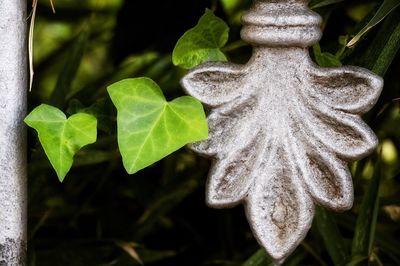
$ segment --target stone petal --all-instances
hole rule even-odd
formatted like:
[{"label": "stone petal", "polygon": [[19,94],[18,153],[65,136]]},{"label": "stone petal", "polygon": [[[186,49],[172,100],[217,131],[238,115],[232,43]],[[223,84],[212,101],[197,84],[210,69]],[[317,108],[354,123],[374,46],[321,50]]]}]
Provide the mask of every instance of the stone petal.
[{"label": "stone petal", "polygon": [[338,211],[345,211],[351,209],[353,202],[353,189],[352,178],[347,166],[343,161],[336,159],[334,155],[329,155],[321,153],[317,154],[309,153],[303,157],[304,160],[300,167],[301,167],[302,174],[307,185],[310,193],[319,205]]},{"label": "stone petal", "polygon": [[383,79],[368,70],[357,67],[342,67],[338,68],[312,68],[310,72],[311,78],[310,88],[306,90],[310,97],[315,98],[334,108],[355,114],[363,114],[370,110],[377,101],[381,93],[383,86]]},{"label": "stone petal", "polygon": [[245,208],[248,219],[256,238],[260,243],[277,263],[282,263],[305,237],[312,223],[314,212],[314,205],[312,199],[304,188],[295,164],[288,156],[288,151],[282,146],[273,152],[263,158],[267,158],[256,171],[257,175],[255,182],[248,194],[246,201]]},{"label": "stone petal", "polygon": [[216,160],[212,165],[207,184],[206,197],[207,204],[212,207],[217,208],[231,207],[236,205],[241,202],[243,198],[247,195],[248,191],[254,180],[253,169],[256,168],[263,148],[260,144],[264,141],[261,140],[262,134],[258,134],[242,147],[229,154],[224,158]]},{"label": "stone petal", "polygon": [[378,141],[374,133],[364,121],[360,117],[360,116],[333,109],[324,103],[308,97],[307,95],[302,95],[304,97],[300,98],[302,105],[297,104],[295,108],[297,108],[296,112],[301,119],[302,123],[307,127],[306,134],[311,138],[315,138],[321,142],[327,147],[329,151],[333,152],[346,161],[358,160],[370,154],[376,148]]},{"label": "stone petal", "polygon": [[353,189],[352,178],[346,162],[338,158],[333,154],[325,150],[323,144],[317,141],[308,139],[303,130],[296,130],[292,135],[296,137],[292,141],[292,155],[299,167],[300,174],[308,188],[308,191],[318,204],[337,211],[344,211],[350,209],[353,203]]},{"label": "stone petal", "polygon": [[186,92],[190,95],[196,98],[208,106],[218,106],[231,101],[239,97],[244,95],[242,84],[246,75],[246,73],[242,66],[226,63],[207,63],[195,68],[191,71],[182,79],[181,84]]},{"label": "stone petal", "polygon": [[255,107],[257,104],[257,97],[253,97],[249,98],[243,98],[234,102],[226,104],[218,108],[214,108],[207,118],[209,127],[209,139],[189,145],[189,148],[205,156],[222,158],[228,156],[227,154],[235,150],[243,148],[244,142],[253,138],[254,138],[259,130],[259,123],[255,114]]}]

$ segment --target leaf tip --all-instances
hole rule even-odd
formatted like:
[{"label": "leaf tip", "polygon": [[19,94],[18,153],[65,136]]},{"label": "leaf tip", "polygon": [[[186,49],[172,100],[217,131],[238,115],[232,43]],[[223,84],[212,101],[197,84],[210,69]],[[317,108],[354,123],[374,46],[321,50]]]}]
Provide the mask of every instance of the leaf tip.
[{"label": "leaf tip", "polygon": [[63,183],[64,180],[70,169],[70,168],[66,170],[58,169],[57,167],[53,167],[55,171],[57,176],[60,183]]},{"label": "leaf tip", "polygon": [[353,38],[347,43],[346,47],[350,48],[354,47],[357,42],[358,42],[358,38],[355,37]]}]

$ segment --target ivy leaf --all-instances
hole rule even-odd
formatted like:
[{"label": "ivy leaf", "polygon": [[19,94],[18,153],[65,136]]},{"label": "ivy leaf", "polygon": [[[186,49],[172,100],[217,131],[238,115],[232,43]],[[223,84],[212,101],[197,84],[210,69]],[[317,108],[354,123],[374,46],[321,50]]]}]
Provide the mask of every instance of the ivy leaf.
[{"label": "ivy leaf", "polygon": [[319,44],[315,44],[313,47],[313,51],[315,58],[315,59],[319,66],[324,67],[338,67],[342,66],[342,64],[338,58],[334,55],[330,53],[326,52],[321,52],[321,49]]},{"label": "ivy leaf", "polygon": [[178,41],[174,49],[172,59],[174,65],[182,67],[186,69],[190,69],[197,65],[209,61],[227,61],[226,57],[220,48],[224,47],[228,40],[229,34],[229,27],[223,20],[215,16],[212,11],[207,9],[205,14],[200,19],[197,25],[193,28],[187,31]]},{"label": "ivy leaf", "polygon": [[64,113],[57,108],[46,104],[42,104],[34,109],[25,119],[24,122],[29,126],[35,129],[38,133],[39,139],[48,158],[51,164],[55,170],[60,181],[62,182],[69,171],[73,163],[73,158],[77,151],[81,149],[84,146],[95,142],[97,137],[97,121],[95,117],[89,114],[79,113],[71,116],[67,119]]},{"label": "ivy leaf", "polygon": [[118,141],[120,150],[125,168],[129,174],[133,174],[159,160],[189,143],[206,139],[208,136],[208,128],[203,108],[200,102],[194,98],[189,96],[184,96],[176,99],[170,102],[167,102],[160,88],[155,82],[148,78],[137,78],[133,79],[126,79],[116,83],[108,87],[108,91],[111,98],[118,111],[117,119],[118,125]]}]

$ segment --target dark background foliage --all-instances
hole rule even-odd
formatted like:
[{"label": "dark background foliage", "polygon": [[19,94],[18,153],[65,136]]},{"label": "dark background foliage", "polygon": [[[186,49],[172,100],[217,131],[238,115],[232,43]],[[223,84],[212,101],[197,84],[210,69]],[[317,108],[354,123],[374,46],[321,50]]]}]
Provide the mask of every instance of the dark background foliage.
[{"label": "dark background foliage", "polygon": [[[106,86],[123,78],[147,76],[159,83],[168,99],[184,94],[178,83],[185,71],[172,65],[171,52],[177,40],[188,29],[194,26],[206,8],[212,8],[218,16],[228,22],[231,29],[230,40],[225,50],[230,60],[237,62],[246,62],[252,50],[239,41],[240,13],[249,5],[248,1],[162,0],[151,1],[113,0],[55,0],[56,14],[52,14],[49,0],[41,0],[38,6],[38,15],[35,27],[35,81],[29,100],[31,109],[43,102],[52,104],[71,114],[83,109],[97,116],[99,123],[98,142],[85,148],[76,155],[73,169],[61,185],[46,158],[34,133],[30,130],[29,199],[29,265],[48,266],[139,265],[140,261],[149,266],[244,265],[269,265],[269,260],[253,238],[241,207],[227,210],[212,210],[204,204],[204,187],[210,161],[195,155],[186,149],[182,149],[150,167],[132,176],[127,175],[123,168],[116,141],[116,112],[106,93]],[[386,19],[373,29],[352,49],[344,48],[338,37],[354,35],[372,18],[382,1],[375,0],[367,1],[345,0],[315,10],[324,17],[324,36],[320,43],[322,51],[334,54],[342,49],[335,57],[343,63],[366,67],[385,77],[385,88],[379,103],[365,118],[380,138],[380,151],[351,166],[355,184],[355,204],[352,210],[342,214],[333,213],[320,209],[309,234],[285,265],[400,265],[400,185],[398,152],[400,147],[399,110],[399,59],[397,53],[400,43],[400,8],[392,12]],[[240,2],[233,9],[226,7],[228,2]],[[317,60],[321,56],[310,50]],[[325,2],[316,0],[310,5]]]}]

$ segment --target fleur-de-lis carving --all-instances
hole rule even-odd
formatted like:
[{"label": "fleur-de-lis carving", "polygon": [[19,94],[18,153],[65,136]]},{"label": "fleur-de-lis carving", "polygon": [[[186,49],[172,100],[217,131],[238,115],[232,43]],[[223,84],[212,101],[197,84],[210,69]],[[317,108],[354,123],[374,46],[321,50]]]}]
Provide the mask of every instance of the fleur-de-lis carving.
[{"label": "fleur-de-lis carving", "polygon": [[253,56],[246,65],[227,63],[208,63],[195,68],[184,77],[182,84],[187,93],[202,101],[209,110],[208,119],[210,131],[208,140],[193,144],[191,148],[199,153],[214,158],[207,183],[206,200],[209,206],[217,208],[231,207],[240,203],[244,204],[248,220],[256,238],[278,265],[290,254],[305,237],[311,225],[314,214],[314,204],[338,211],[348,210],[353,205],[353,189],[352,180],[347,163],[363,158],[374,150],[378,142],[373,132],[362,120],[360,116],[372,108],[381,93],[384,80],[367,70],[356,67],[321,68],[314,64],[309,56],[308,47],[321,39],[320,16],[308,9],[306,0],[256,0],[251,9],[243,17],[242,39],[253,45]]}]

